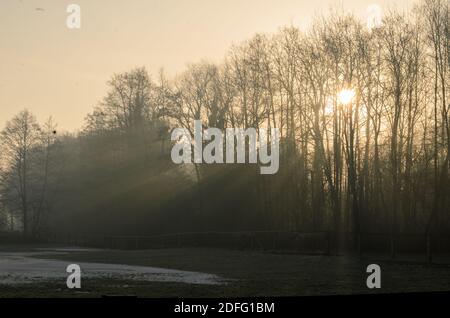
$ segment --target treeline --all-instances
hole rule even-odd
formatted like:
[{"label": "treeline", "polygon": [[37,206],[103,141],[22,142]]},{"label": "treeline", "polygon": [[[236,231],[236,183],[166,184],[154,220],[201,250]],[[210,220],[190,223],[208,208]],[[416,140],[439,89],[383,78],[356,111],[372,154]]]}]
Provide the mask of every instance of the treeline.
[{"label": "treeline", "polygon": [[[449,2],[444,0],[423,0],[409,13],[387,12],[379,25],[370,28],[352,15],[334,13],[316,20],[306,33],[289,26],[272,35],[259,34],[230,50],[220,65],[205,62],[189,65],[185,71],[172,79],[167,79],[162,71],[153,81],[143,67],[112,76],[107,95],[86,119],[82,132],[76,135],[53,134],[52,121],[40,128],[29,112],[22,112],[7,124],[2,134],[2,163],[1,196],[3,225],[13,228],[21,225],[24,231],[31,234],[41,231],[78,232],[93,234],[146,234],[181,231],[254,230],[362,232],[405,233],[442,233],[449,230],[450,206],[449,160],[450,146],[449,100],[450,36]],[[204,127],[279,128],[281,135],[279,172],[274,175],[260,175],[258,166],[249,164],[175,165],[170,161],[170,131],[176,127],[184,127],[192,133],[194,120],[202,120]]]}]

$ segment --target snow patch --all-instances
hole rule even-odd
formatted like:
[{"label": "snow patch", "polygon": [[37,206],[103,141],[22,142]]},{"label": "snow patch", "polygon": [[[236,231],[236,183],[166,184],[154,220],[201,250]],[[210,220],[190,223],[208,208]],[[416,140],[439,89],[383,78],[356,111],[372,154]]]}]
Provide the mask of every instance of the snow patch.
[{"label": "snow patch", "polygon": [[99,278],[128,279],[144,281],[163,282],[175,282],[193,284],[217,285],[226,283],[224,279],[216,275],[205,273],[144,266],[139,266],[119,264],[98,263],[86,262],[72,262],[53,259],[39,259],[37,256],[61,254],[65,254],[70,251],[90,251],[95,249],[63,248],[56,248],[54,249],[43,249],[42,251],[30,252],[0,252],[0,284],[18,284],[31,283],[56,279],[63,279],[64,283],[69,274],[66,271],[67,266],[72,263],[78,264],[81,268],[82,274],[82,278]]}]

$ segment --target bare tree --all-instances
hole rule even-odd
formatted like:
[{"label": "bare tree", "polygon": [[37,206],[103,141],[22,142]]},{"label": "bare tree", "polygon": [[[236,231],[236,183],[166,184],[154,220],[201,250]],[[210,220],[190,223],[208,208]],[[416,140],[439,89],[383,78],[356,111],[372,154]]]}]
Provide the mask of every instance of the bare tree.
[{"label": "bare tree", "polygon": [[30,226],[31,214],[31,203],[30,198],[33,196],[31,184],[34,181],[31,176],[32,164],[36,154],[37,148],[40,144],[42,135],[41,130],[34,116],[29,111],[24,110],[7,123],[5,128],[1,133],[1,138],[2,158],[7,167],[2,173],[2,181],[7,183],[6,191],[2,195],[2,199],[12,203],[19,208],[22,216],[23,234],[26,235],[32,234]]}]

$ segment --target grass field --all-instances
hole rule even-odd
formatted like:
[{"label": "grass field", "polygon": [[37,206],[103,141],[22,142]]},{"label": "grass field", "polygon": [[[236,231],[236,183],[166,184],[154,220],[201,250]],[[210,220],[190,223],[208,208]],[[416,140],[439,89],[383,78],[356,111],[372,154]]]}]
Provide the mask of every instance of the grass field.
[{"label": "grass field", "polygon": [[[82,277],[82,289],[67,289],[65,277],[44,279],[27,283],[6,284],[0,271],[0,297],[100,297],[104,295],[129,295],[141,297],[229,297],[252,296],[285,296],[382,293],[423,291],[450,291],[450,265],[428,265],[409,262],[400,262],[360,260],[356,257],[344,256],[298,255],[279,254],[249,251],[202,248],[181,248],[175,249],[136,250],[131,251],[117,250],[76,250],[64,253],[51,252],[31,256],[35,259],[60,260],[70,263],[98,263],[136,265],[205,273],[218,275],[228,283],[220,285],[213,285],[150,281],[121,276],[97,277]],[[376,263],[381,266],[382,288],[377,290],[369,290],[366,286],[366,266],[371,263]],[[0,253],[19,252],[32,252],[51,247],[44,245],[12,245],[0,247]],[[51,248],[58,247],[52,244]]]}]

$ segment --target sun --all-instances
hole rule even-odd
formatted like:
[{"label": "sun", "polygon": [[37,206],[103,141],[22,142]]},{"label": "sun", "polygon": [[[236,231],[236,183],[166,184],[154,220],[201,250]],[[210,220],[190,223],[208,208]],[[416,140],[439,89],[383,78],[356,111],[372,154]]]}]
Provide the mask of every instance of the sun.
[{"label": "sun", "polygon": [[355,95],[355,91],[352,89],[343,89],[343,90],[339,92],[338,97],[340,103],[344,105],[347,105],[352,102],[353,99]]}]

